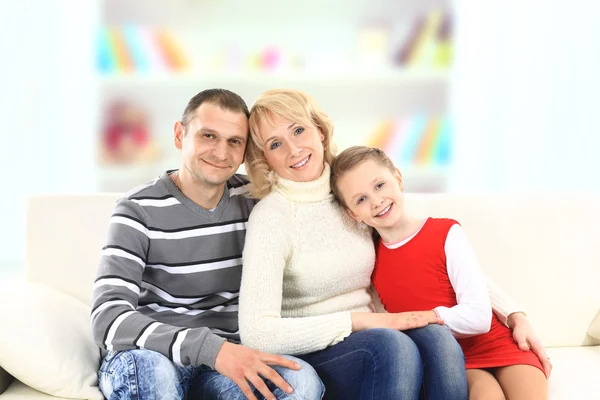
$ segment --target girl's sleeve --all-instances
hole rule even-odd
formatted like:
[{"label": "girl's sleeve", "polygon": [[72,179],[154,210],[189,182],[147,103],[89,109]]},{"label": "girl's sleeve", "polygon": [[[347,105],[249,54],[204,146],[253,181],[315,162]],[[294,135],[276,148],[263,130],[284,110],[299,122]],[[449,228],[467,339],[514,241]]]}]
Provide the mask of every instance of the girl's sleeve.
[{"label": "girl's sleeve", "polygon": [[445,325],[450,329],[455,337],[466,337],[488,332],[491,325],[492,311],[486,282],[471,245],[464,231],[460,225],[456,224],[449,229],[445,245],[445,249],[447,264],[447,272],[451,283],[456,293],[457,305],[452,307],[436,307],[435,310],[444,321]]}]

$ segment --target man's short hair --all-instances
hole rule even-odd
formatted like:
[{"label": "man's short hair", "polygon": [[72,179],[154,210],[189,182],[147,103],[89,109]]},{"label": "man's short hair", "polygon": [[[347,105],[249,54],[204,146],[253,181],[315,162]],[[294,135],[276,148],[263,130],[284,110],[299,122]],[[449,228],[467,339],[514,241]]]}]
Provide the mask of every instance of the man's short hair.
[{"label": "man's short hair", "polygon": [[243,113],[248,119],[250,115],[249,110],[244,100],[237,94],[225,89],[208,89],[200,92],[190,99],[183,113],[181,121],[185,128],[187,125],[194,116],[195,111],[202,103],[208,103],[229,111]]}]

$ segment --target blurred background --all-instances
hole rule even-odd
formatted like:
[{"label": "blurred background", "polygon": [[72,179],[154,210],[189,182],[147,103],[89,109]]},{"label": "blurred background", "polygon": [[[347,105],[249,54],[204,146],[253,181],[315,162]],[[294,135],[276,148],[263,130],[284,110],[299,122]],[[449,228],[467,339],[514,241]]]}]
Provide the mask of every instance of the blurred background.
[{"label": "blurred background", "polygon": [[313,96],[336,123],[334,138],[340,149],[360,143],[384,148],[401,168],[408,192],[548,192],[600,192],[600,131],[598,127],[600,82],[600,24],[596,23],[600,5],[584,0],[477,2],[442,0],[304,0],[300,2],[265,0],[0,0],[0,121],[0,162],[6,175],[1,190],[0,279],[22,273],[24,262],[26,196],[44,193],[122,192],[179,165],[179,155],[172,143],[173,127],[189,99],[201,90],[218,86],[238,92],[250,106],[262,91],[276,87],[300,88]]}]

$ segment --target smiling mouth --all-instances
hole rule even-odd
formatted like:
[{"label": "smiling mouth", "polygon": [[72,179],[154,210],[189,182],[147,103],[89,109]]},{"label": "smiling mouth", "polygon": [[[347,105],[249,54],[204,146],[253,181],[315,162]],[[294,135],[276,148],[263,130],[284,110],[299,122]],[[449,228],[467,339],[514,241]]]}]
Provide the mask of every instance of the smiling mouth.
[{"label": "smiling mouth", "polygon": [[300,168],[307,164],[311,157],[311,155],[310,155],[298,163],[294,165],[290,166],[290,168],[294,168],[295,169]]},{"label": "smiling mouth", "polygon": [[379,213],[375,216],[378,217],[382,217],[386,215],[390,210],[393,204],[392,202],[390,205],[389,205],[385,208]]},{"label": "smiling mouth", "polygon": [[205,160],[201,160],[205,163],[215,168],[222,169],[227,169],[231,167],[228,165],[220,165],[209,162]]}]

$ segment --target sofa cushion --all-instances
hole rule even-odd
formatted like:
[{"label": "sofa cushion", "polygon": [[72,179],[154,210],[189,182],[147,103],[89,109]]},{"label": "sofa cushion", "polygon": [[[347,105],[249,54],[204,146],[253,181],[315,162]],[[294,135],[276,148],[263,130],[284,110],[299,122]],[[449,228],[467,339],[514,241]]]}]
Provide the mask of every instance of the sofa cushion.
[{"label": "sofa cushion", "polygon": [[599,312],[594,321],[590,326],[588,330],[588,334],[593,337],[599,340],[600,340],[600,312]]},{"label": "sofa cushion", "polygon": [[2,324],[0,331],[0,365],[9,373],[23,383],[39,391],[56,396],[79,399],[103,399],[97,385],[97,372],[100,360],[98,348],[92,340],[89,319],[89,307],[71,296],[44,285],[24,282],[14,284],[0,291],[0,320]]},{"label": "sofa cushion", "polygon": [[549,382],[549,400],[594,399],[600,394],[600,381],[598,378],[598,366],[600,366],[600,346],[583,346],[579,347],[571,347],[547,348],[547,352],[551,359],[553,366],[553,370]]},{"label": "sofa cushion", "polygon": [[7,391],[1,395],[0,399],[3,400],[70,400],[66,398],[51,396],[51,395],[37,391],[18,381],[14,381]]}]

